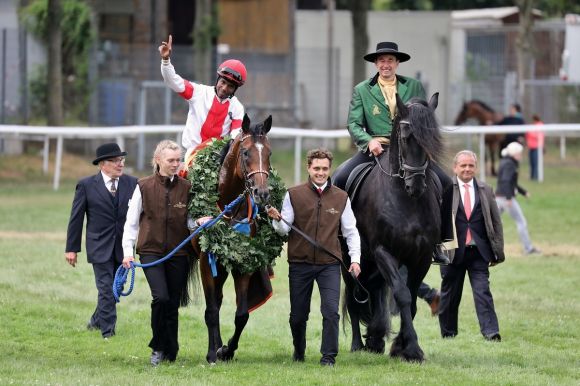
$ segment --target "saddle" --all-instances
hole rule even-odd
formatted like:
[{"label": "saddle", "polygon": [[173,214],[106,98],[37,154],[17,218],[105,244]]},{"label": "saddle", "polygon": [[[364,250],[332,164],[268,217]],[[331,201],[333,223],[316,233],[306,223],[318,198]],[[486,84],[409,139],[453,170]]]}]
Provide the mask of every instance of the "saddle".
[{"label": "saddle", "polygon": [[357,193],[359,188],[362,184],[366,177],[372,169],[374,165],[374,162],[366,162],[356,166],[349,175],[345,186],[345,190],[350,198],[351,202],[354,202]]},{"label": "saddle", "polygon": [[[351,202],[354,202],[359,189],[369,173],[372,169],[374,165],[374,162],[366,162],[356,166],[349,175],[345,186],[345,190],[350,198]],[[431,169],[429,169],[428,172],[431,176],[434,182],[435,193],[440,206],[442,203],[443,187],[441,182],[437,174]]]}]

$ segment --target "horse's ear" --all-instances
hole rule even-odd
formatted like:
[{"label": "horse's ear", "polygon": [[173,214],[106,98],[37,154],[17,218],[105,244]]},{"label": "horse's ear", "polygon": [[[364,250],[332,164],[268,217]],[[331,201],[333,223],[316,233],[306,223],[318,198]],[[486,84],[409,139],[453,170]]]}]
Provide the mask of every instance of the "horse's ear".
[{"label": "horse's ear", "polygon": [[266,134],[268,133],[271,128],[272,124],[272,117],[270,114],[263,123],[263,133]]},{"label": "horse's ear", "polygon": [[439,92],[435,92],[430,99],[429,103],[429,107],[430,107],[432,111],[435,111],[438,105],[438,100]]},{"label": "horse's ear", "polygon": [[250,128],[250,119],[248,115],[246,114],[245,113],[243,118],[242,125],[242,130],[244,133],[248,133]]},{"label": "horse's ear", "polygon": [[400,97],[398,93],[396,95],[396,103],[399,116],[403,117],[407,117],[408,115],[408,109]]}]

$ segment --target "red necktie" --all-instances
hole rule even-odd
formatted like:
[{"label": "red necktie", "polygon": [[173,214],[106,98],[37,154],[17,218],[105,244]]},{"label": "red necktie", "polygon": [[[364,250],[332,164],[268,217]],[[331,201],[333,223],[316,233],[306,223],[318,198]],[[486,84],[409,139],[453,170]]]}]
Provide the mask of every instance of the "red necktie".
[{"label": "red necktie", "polygon": [[[471,215],[472,210],[471,207],[471,198],[469,192],[469,186],[468,184],[464,184],[465,191],[464,196],[464,209],[466,216],[467,220],[469,220]],[[469,226],[467,230],[466,241],[466,245],[469,245],[472,240],[471,232],[470,231]]]},{"label": "red necktie", "polygon": [[323,196],[322,195],[323,190],[321,188],[317,188],[317,193],[318,191],[319,196]]}]

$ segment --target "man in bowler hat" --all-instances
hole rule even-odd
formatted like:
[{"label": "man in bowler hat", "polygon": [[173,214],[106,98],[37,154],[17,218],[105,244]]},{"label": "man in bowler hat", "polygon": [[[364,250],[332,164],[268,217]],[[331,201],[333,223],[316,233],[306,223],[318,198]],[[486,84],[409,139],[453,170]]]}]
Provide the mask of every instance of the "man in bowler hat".
[{"label": "man in bowler hat", "polygon": [[[374,63],[377,70],[375,75],[355,86],[350,104],[348,119],[348,129],[351,137],[359,150],[355,155],[340,166],[333,176],[334,184],[340,188],[345,189],[348,178],[355,167],[363,163],[372,162],[372,157],[379,157],[390,145],[390,136],[397,111],[396,106],[396,93],[405,104],[413,98],[426,99],[425,91],[420,81],[415,79],[397,74],[399,64],[407,61],[411,58],[409,54],[399,51],[397,43],[392,42],[379,42],[376,47],[376,51],[363,56],[366,61]],[[451,224],[451,213],[442,213],[442,241],[453,239]],[[434,163],[434,169],[441,182],[444,190],[451,185],[451,180],[439,166]],[[449,263],[448,257],[437,248],[433,255],[434,263],[444,265]]]},{"label": "man in bowler hat", "polygon": [[99,166],[98,174],[81,179],[77,184],[68,226],[65,254],[66,261],[75,268],[77,261],[77,255],[81,250],[81,241],[84,217],[87,217],[86,230],[86,251],[88,262],[92,264],[98,293],[98,299],[96,308],[87,325],[87,329],[97,329],[101,331],[102,336],[106,339],[115,335],[116,315],[116,304],[112,289],[115,272],[123,260],[122,237],[129,201],[137,183],[137,178],[123,174],[126,152],[121,150],[116,143],[106,143],[97,148],[96,157],[92,164]]}]

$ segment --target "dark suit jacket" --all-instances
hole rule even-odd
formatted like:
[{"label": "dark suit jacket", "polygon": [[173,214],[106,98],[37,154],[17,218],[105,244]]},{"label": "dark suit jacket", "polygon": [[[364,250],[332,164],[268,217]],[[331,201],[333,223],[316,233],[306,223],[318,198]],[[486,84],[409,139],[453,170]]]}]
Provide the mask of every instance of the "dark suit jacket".
[{"label": "dark suit jacket", "polygon": [[86,252],[89,263],[103,263],[107,261],[113,256],[119,262],[123,261],[122,238],[124,225],[128,208],[128,204],[137,183],[137,178],[127,175],[122,175],[119,180],[117,189],[118,205],[116,209],[110,193],[105,185],[101,172],[95,175],[84,178],[77,183],[75,195],[73,202],[67,233],[67,242],[65,252],[80,252],[84,217],[87,216],[86,235]]},{"label": "dark suit jacket", "polygon": [[462,261],[465,250],[465,243],[468,226],[471,231],[474,240],[481,255],[487,262],[500,263],[505,260],[503,236],[503,229],[500,214],[494,196],[492,189],[489,185],[478,181],[474,179],[475,195],[475,203],[469,221],[467,220],[459,190],[458,179],[454,175],[453,182],[453,189],[447,192],[447,194],[452,194],[452,211],[454,216],[458,247],[454,252],[453,264],[458,264]]}]

